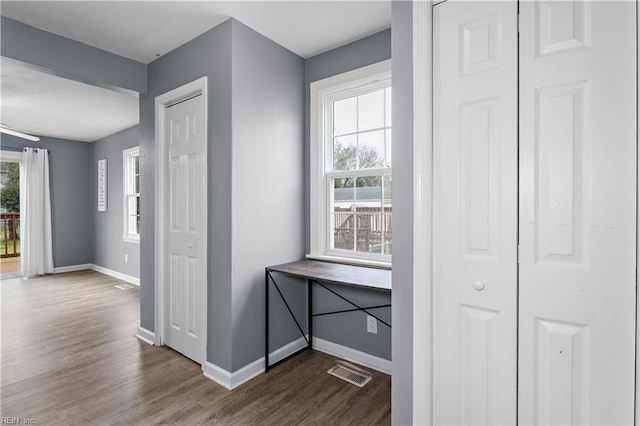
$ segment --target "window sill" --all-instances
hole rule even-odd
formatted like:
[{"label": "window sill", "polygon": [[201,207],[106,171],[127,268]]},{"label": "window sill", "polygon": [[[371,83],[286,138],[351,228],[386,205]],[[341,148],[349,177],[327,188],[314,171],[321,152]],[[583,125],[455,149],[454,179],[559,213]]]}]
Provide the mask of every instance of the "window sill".
[{"label": "window sill", "polygon": [[391,263],[380,261],[368,260],[343,257],[327,255],[307,254],[305,257],[309,259],[326,261],[331,262],[337,263],[348,264],[359,266],[378,268],[391,270],[392,268]]},{"label": "window sill", "polygon": [[126,237],[122,237],[123,241],[127,243],[132,243],[139,244],[140,242],[139,236],[138,238],[128,237],[124,236]]}]

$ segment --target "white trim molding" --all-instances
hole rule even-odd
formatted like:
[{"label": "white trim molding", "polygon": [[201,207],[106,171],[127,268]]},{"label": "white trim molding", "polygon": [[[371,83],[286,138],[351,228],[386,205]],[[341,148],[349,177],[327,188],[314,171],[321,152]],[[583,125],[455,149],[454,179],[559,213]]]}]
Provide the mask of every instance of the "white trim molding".
[{"label": "white trim molding", "polygon": [[224,369],[208,361],[204,363],[202,368],[204,376],[210,379],[229,390],[232,390],[264,372],[264,356],[235,372],[231,373]]},{"label": "white trim molding", "polygon": [[432,393],[431,389],[432,375],[432,285],[432,216],[431,207],[433,203],[432,182],[432,55],[433,1],[414,1],[413,6],[413,124],[414,189],[413,196],[413,284],[413,319],[412,354],[413,366],[412,419],[414,424],[432,424]]},{"label": "white trim molding", "polygon": [[[298,351],[307,346],[306,338],[300,337],[299,339],[295,340],[284,346],[269,353],[269,364],[272,365]],[[264,366],[264,356],[261,360],[263,361],[263,368]],[[309,335],[306,335],[307,340]]]},{"label": "white trim molding", "polygon": [[335,343],[322,339],[314,337],[313,340],[313,349],[364,366],[389,375],[392,375],[392,361],[382,358]]},{"label": "white trim molding", "polygon": [[123,273],[94,264],[89,269],[108,275],[126,282],[140,287],[140,279]]},{"label": "white trim molding", "polygon": [[[231,390],[243,384],[264,372],[264,356],[249,364],[237,371],[232,373],[207,361],[202,367],[203,373],[206,377],[214,381],[229,390]],[[269,363],[272,364],[277,362],[305,347],[307,344],[304,338],[300,338],[274,351],[269,354]]]},{"label": "white trim molding", "polygon": [[[391,374],[391,361],[381,358],[338,344],[322,339],[313,337],[313,349],[345,360],[350,361],[386,374]],[[204,376],[210,379],[229,390],[232,390],[254,378],[264,372],[264,356],[232,373],[208,361],[203,364],[202,369]],[[305,339],[301,337],[284,346],[269,353],[269,363],[273,364],[304,348],[307,344]]]},{"label": "white trim molding", "polygon": [[140,146],[135,146],[130,148],[123,150],[123,219],[123,233],[122,238],[124,242],[137,243],[139,244],[140,234],[129,233],[129,218],[131,214],[129,210],[130,204],[129,197],[135,194],[132,187],[134,182],[135,174],[132,163],[135,158],[140,156]]},{"label": "white trim molding", "polygon": [[53,271],[54,274],[58,274],[78,271],[85,270],[93,270],[100,273],[111,276],[131,284],[138,286],[140,285],[140,279],[120,272],[97,265],[89,263],[85,264],[74,265],[59,267],[55,267]]},{"label": "white trim molding", "polygon": [[63,273],[79,271],[84,270],[88,270],[93,269],[93,264],[87,263],[89,264],[84,264],[72,265],[60,267],[54,267],[53,272],[55,274],[59,274]]},{"label": "white trim molding", "polygon": [[[154,257],[155,283],[155,301],[154,306],[156,345],[162,345],[164,341],[163,335],[165,323],[163,308],[165,295],[166,277],[166,265],[163,261],[164,250],[168,247],[166,235],[167,223],[167,216],[165,207],[168,201],[168,186],[166,181],[168,158],[167,160],[168,144],[164,136],[164,124],[166,108],[176,103],[201,94],[203,99],[203,135],[204,139],[203,156],[205,163],[203,170],[203,190],[204,206],[203,215],[204,219],[199,243],[202,248],[203,264],[203,280],[204,284],[202,298],[203,302],[203,327],[202,334],[203,338],[201,359],[204,372],[207,364],[207,320],[208,266],[206,261],[208,252],[207,243],[208,178],[206,165],[208,154],[208,78],[205,76],[156,97],[155,102],[155,212],[155,234]],[[218,370],[210,369],[212,376]]]},{"label": "white trim molding", "polygon": [[365,176],[391,176],[392,167],[375,168],[343,172],[329,171],[327,165],[332,161],[327,142],[332,131],[332,125],[329,111],[334,100],[344,96],[355,96],[365,90],[387,87],[391,79],[391,60],[385,60],[377,63],[310,83],[310,222],[311,226],[310,243],[310,256],[320,256],[340,262],[346,257],[352,262],[369,261],[377,265],[391,266],[391,255],[366,253],[332,248],[331,234],[328,229],[331,225],[329,207],[331,203],[330,177]]},{"label": "white trim molding", "polygon": [[135,335],[138,339],[150,345],[155,345],[155,339],[156,341],[155,333],[150,331],[144,327],[140,326],[140,328],[139,326]]},{"label": "white trim molding", "polygon": [[3,150],[0,150],[0,161],[13,162],[23,163],[22,162],[23,156],[23,152],[22,150],[18,151],[9,150],[5,149],[1,149]]}]

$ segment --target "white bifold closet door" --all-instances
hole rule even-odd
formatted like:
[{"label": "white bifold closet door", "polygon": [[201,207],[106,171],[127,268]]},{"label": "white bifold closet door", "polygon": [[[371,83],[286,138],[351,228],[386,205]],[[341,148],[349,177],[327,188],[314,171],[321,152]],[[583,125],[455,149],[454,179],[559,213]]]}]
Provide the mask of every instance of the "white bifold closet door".
[{"label": "white bifold closet door", "polygon": [[630,424],[634,423],[636,218],[636,8],[635,2],[528,1],[472,2],[447,1],[434,7],[434,317],[433,411],[435,424]]},{"label": "white bifold closet door", "polygon": [[580,2],[526,2],[520,2],[520,176],[519,355],[519,421],[523,424],[634,424],[636,218],[636,4],[632,1]]},{"label": "white bifold closet door", "polygon": [[434,320],[434,394],[434,424],[513,424],[516,420],[517,346],[517,29],[517,3],[499,2],[446,2],[434,8],[434,226],[434,291],[433,298]]}]

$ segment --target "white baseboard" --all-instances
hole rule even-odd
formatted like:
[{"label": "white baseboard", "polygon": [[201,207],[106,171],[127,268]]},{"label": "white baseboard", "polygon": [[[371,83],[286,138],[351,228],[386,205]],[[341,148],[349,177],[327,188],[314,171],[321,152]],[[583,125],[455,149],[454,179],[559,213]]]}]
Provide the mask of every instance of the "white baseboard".
[{"label": "white baseboard", "polygon": [[381,358],[341,345],[322,339],[314,337],[313,340],[313,349],[341,358],[381,372],[390,375],[392,371],[392,362],[388,360]]},{"label": "white baseboard", "polygon": [[142,341],[150,345],[154,345],[155,339],[155,333],[148,330],[147,329],[140,326],[137,330],[135,337],[136,337]]},{"label": "white baseboard", "polygon": [[204,376],[210,379],[229,390],[232,390],[231,383],[231,373],[224,369],[219,367],[212,363],[207,361],[202,365],[202,369]]},{"label": "white baseboard", "polygon": [[90,264],[84,264],[74,265],[59,267],[54,267],[53,272],[54,274],[58,274],[62,273],[79,271],[84,270],[92,269],[93,265],[89,263]]},{"label": "white baseboard", "polygon": [[[274,351],[269,354],[269,365],[273,364],[281,360],[294,353],[307,346],[307,342],[304,337],[300,337],[300,338]],[[264,364],[264,356],[261,359]]]},{"label": "white baseboard", "polygon": [[132,276],[128,275],[97,265],[93,264],[90,269],[119,279],[132,284],[139,286],[140,284],[140,279]]},{"label": "white baseboard", "polygon": [[[261,374],[265,371],[264,361],[264,357],[261,358],[232,373],[209,362],[205,362],[202,368],[204,375],[227,389],[232,390]],[[269,354],[269,363],[271,364],[285,358],[295,352],[303,348],[307,345],[306,340],[302,337],[274,351]]]},{"label": "white baseboard", "polygon": [[66,266],[62,267],[55,267],[53,271],[54,274],[64,273],[90,269],[119,279],[132,284],[139,286],[140,284],[140,279],[129,275],[125,274],[94,264],[89,263],[87,264],[83,264]]}]

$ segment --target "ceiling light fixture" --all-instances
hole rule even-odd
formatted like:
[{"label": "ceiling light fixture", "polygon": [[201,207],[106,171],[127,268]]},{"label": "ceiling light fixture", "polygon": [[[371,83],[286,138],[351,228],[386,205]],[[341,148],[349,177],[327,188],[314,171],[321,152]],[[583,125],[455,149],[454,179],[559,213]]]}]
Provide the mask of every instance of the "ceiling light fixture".
[{"label": "ceiling light fixture", "polygon": [[33,141],[38,141],[41,139],[38,137],[23,133],[17,131],[11,130],[9,126],[3,123],[0,123],[0,133],[3,133],[12,135],[21,138]]}]

